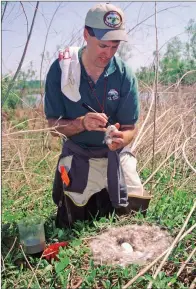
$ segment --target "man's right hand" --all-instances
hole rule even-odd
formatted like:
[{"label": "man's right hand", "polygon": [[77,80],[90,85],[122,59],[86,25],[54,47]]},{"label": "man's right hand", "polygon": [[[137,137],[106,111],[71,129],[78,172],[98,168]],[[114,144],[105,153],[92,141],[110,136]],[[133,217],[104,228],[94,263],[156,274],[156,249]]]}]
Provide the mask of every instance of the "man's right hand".
[{"label": "man's right hand", "polygon": [[106,127],[105,127],[107,123],[108,117],[103,113],[96,113],[90,112],[85,115],[82,120],[84,128],[88,131],[100,131],[104,132],[106,131]]}]

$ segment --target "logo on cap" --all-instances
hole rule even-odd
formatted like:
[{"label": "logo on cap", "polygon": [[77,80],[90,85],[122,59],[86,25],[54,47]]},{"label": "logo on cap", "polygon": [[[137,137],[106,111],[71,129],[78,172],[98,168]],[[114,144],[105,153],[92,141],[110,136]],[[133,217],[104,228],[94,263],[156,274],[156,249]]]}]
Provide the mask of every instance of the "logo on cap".
[{"label": "logo on cap", "polygon": [[120,14],[116,11],[111,11],[107,12],[104,16],[104,23],[108,26],[112,28],[119,28],[117,27],[121,26],[122,22],[122,18]]}]

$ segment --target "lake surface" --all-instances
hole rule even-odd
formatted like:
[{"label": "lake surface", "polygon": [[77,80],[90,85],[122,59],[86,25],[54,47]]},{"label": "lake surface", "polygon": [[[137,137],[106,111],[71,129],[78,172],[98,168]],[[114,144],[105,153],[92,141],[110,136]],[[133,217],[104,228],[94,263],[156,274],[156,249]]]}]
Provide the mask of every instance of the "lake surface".
[{"label": "lake surface", "polygon": [[24,102],[23,103],[23,107],[25,108],[29,106],[34,107],[38,107],[39,103],[40,105],[41,99],[41,95],[39,94],[31,94],[33,95],[28,95],[24,97],[23,98]]}]

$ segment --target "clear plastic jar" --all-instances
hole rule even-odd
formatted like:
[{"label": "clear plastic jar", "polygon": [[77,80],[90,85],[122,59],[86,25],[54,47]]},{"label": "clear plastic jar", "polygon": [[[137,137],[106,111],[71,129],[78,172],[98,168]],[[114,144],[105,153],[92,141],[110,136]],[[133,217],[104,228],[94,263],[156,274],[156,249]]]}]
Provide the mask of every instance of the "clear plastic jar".
[{"label": "clear plastic jar", "polygon": [[37,217],[27,217],[23,219],[18,223],[21,245],[22,243],[24,250],[26,254],[35,254],[41,252],[45,249],[46,244],[45,243],[45,239],[44,222],[43,220]]}]

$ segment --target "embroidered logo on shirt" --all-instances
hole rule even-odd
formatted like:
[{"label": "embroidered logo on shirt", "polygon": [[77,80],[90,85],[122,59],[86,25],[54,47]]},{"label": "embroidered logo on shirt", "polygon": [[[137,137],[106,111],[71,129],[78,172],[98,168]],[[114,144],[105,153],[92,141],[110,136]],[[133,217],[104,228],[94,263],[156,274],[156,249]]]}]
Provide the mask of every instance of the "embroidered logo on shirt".
[{"label": "embroidered logo on shirt", "polygon": [[119,98],[119,96],[118,91],[114,89],[110,89],[110,91],[108,93],[108,98],[107,96],[108,100],[115,100]]},{"label": "embroidered logo on shirt", "polygon": [[104,23],[108,26],[112,28],[116,28],[120,26],[121,26],[122,22],[122,18],[120,14],[118,12],[114,11],[111,11],[107,12],[104,16]]}]

